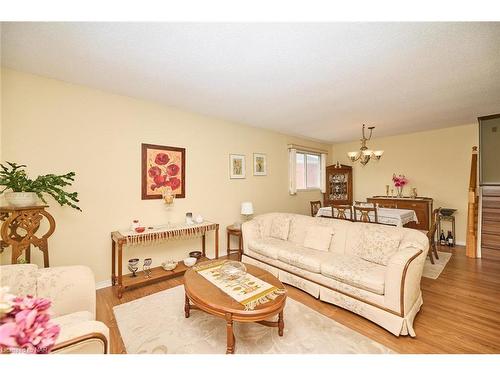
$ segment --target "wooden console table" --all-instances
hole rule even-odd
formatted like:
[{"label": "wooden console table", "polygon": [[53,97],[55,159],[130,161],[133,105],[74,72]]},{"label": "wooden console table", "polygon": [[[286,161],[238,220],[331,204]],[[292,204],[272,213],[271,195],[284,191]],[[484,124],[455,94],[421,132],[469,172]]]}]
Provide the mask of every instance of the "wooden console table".
[{"label": "wooden console table", "polygon": [[144,233],[137,233],[130,231],[115,231],[111,233],[112,247],[112,272],[111,279],[112,285],[118,285],[118,298],[122,297],[124,291],[130,288],[137,287],[149,283],[163,280],[178,276],[183,275],[188,268],[181,261],[173,271],[166,271],[160,266],[151,269],[151,274],[149,278],[137,277],[132,277],[131,274],[122,275],[123,259],[123,249],[124,245],[134,246],[135,245],[145,245],[171,239],[191,238],[200,236],[202,241],[202,256],[198,261],[209,260],[206,256],[206,233],[209,231],[215,231],[215,258],[217,259],[219,255],[219,223],[203,222],[204,223],[191,225],[181,224],[175,224],[158,227],[148,228]]},{"label": "wooden console table", "polygon": [[[0,207],[0,221],[4,221],[1,227],[1,242],[0,246],[2,249],[9,246],[12,247],[11,263],[16,264],[23,251],[25,251],[26,262],[30,264],[31,258],[31,245],[37,247],[43,252],[44,262],[44,267],[49,267],[49,263],[48,244],[47,239],[51,236],[55,229],[55,219],[44,209],[49,206],[43,205],[41,206],[18,207],[12,206],[8,206]],[[44,217],[48,220],[49,226],[47,232],[40,237],[36,234]],[[21,229],[21,233],[17,232]]]}]

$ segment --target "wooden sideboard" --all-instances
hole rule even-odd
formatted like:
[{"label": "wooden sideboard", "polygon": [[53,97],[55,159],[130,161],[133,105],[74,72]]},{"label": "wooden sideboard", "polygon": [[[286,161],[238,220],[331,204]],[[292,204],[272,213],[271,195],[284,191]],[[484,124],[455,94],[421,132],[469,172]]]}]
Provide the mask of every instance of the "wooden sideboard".
[{"label": "wooden sideboard", "polygon": [[371,198],[367,198],[368,202],[377,204],[385,204],[390,203],[395,205],[399,209],[405,209],[414,210],[417,216],[419,223],[408,223],[407,227],[424,230],[429,230],[431,225],[431,221],[433,206],[433,199],[425,197],[418,197],[414,199],[407,197],[400,198],[383,196],[375,196]]}]

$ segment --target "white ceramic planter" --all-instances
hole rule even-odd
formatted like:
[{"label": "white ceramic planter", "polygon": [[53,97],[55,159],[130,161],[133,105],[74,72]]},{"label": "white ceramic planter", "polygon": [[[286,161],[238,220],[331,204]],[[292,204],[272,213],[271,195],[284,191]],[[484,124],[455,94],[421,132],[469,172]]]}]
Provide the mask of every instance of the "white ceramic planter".
[{"label": "white ceramic planter", "polygon": [[20,207],[34,206],[37,202],[37,197],[36,193],[30,192],[8,192],[4,193],[7,203],[13,206]]}]

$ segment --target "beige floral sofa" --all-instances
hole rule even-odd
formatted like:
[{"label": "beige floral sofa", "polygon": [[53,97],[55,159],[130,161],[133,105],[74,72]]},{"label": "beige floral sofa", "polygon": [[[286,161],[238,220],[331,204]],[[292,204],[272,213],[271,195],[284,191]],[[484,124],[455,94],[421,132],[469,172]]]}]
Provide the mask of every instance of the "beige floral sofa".
[{"label": "beige floral sofa", "polygon": [[96,304],[96,292],[94,275],[88,267],[82,266],[70,266],[46,268],[39,269],[36,264],[0,265],[0,285],[9,287],[9,293],[16,295],[29,295],[46,298],[52,301],[50,310],[53,322],[60,325],[61,330],[55,346],[51,353],[92,354],[104,354],[109,352],[109,329],[104,323],[95,320]]},{"label": "beige floral sofa", "polygon": [[429,246],[427,236],[416,230],[382,225],[283,213],[270,213],[257,216],[242,226],[244,250],[242,260],[266,269],[285,283],[296,287],[323,301],[334,304],[360,315],[376,323],[395,335],[409,335],[414,337],[413,321],[423,303],[420,282],[424,264]]}]

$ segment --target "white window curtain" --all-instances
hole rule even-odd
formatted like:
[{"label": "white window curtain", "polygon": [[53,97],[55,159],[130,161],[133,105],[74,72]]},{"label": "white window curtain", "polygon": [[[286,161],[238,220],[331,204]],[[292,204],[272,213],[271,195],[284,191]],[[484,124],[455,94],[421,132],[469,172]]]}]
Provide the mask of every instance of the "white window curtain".
[{"label": "white window curtain", "polygon": [[289,148],[289,191],[290,195],[294,195],[297,193],[296,186],[296,152],[297,150],[293,148]]},{"label": "white window curtain", "polygon": [[322,193],[326,193],[326,160],[327,154],[323,153],[321,153],[321,161],[320,166],[321,170],[320,181],[320,188]]}]

